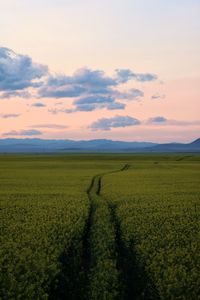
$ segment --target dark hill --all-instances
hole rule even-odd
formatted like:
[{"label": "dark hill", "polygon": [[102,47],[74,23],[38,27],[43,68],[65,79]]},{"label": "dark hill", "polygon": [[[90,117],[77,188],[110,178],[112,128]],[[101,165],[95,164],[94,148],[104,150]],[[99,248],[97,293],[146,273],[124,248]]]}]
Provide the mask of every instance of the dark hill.
[{"label": "dark hill", "polygon": [[86,140],[75,141],[73,140],[52,140],[34,139],[28,138],[26,139],[0,139],[0,153],[63,153],[76,152],[74,153],[95,152],[105,152],[116,153],[118,152],[133,153],[141,152],[145,153],[174,152],[200,152],[200,138],[190,143],[186,144],[177,143],[159,144],[148,142],[136,142],[114,141],[106,139]]}]

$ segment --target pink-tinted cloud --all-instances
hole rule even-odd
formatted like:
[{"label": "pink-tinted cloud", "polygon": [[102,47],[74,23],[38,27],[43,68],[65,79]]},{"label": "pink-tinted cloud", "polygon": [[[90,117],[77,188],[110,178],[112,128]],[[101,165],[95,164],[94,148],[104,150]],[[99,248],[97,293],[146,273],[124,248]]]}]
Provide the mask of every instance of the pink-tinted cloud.
[{"label": "pink-tinted cloud", "polygon": [[[34,63],[30,57],[18,54],[7,48],[0,48],[0,97],[2,98],[21,97],[30,98],[30,87],[31,89],[32,95],[38,98],[51,98],[55,99],[60,98],[70,98],[74,99],[74,108],[63,110],[66,112],[71,113],[79,111],[92,111],[105,108],[108,110],[115,110],[124,109],[127,105],[123,103],[119,101],[133,100],[144,96],[144,92],[138,89],[132,88],[129,90],[123,92],[119,90],[120,85],[124,84],[132,80],[143,82],[149,82],[157,80],[157,76],[149,73],[137,73],[127,69],[116,69],[114,76],[107,76],[103,70],[92,70],[88,68],[82,68],[77,70],[72,76],[57,74],[50,74],[47,67],[43,65]],[[32,106],[39,107],[43,107],[46,105],[40,102],[32,103]]]},{"label": "pink-tinted cloud", "polygon": [[121,116],[117,115],[117,116],[110,118],[103,118],[98,120],[90,125],[90,127],[93,131],[100,130],[107,131],[112,129],[113,128],[121,128],[126,127],[139,125],[140,123],[141,122],[137,119],[130,116]]},{"label": "pink-tinted cloud", "polygon": [[3,135],[4,136],[37,136],[42,134],[42,132],[38,130],[31,129],[29,130],[23,130],[17,131],[13,130],[9,132],[5,132]]}]

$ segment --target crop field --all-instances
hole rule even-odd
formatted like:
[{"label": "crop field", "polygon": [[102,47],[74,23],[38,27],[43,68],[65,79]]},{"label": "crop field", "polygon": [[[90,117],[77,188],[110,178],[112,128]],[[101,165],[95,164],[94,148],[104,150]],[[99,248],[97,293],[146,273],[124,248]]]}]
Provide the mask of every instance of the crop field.
[{"label": "crop field", "polygon": [[92,300],[169,299],[200,300],[200,155],[184,154],[159,155],[103,154],[69,154],[67,155],[0,155],[0,299],[75,299]]}]

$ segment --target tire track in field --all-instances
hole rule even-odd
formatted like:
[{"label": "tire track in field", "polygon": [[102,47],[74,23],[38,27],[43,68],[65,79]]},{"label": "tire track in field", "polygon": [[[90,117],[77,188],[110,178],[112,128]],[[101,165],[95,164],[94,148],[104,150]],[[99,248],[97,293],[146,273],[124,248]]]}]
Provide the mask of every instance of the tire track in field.
[{"label": "tire track in field", "polygon": [[[89,294],[90,281],[91,261],[92,260],[91,255],[91,237],[93,226],[93,221],[96,208],[96,201],[94,198],[98,197],[99,201],[103,201],[107,204],[108,213],[110,216],[110,221],[113,227],[115,235],[116,258],[117,262],[117,272],[121,273],[119,261],[119,253],[118,255],[119,248],[118,243],[119,245],[118,238],[118,231],[116,227],[116,223],[113,217],[113,214],[108,202],[101,196],[102,182],[102,177],[109,174],[120,172],[130,169],[130,164],[125,164],[121,169],[115,170],[100,174],[94,176],[91,181],[89,188],[87,190],[88,197],[90,202],[90,209],[88,219],[86,223],[85,229],[85,233],[83,239],[83,253],[82,260],[83,268],[82,291],[83,299],[90,299]],[[122,300],[123,291],[120,291],[123,289],[120,284],[118,293],[119,295],[118,299]],[[120,275],[119,279],[123,282]]]},{"label": "tire track in field", "polygon": [[[134,240],[128,245],[123,241],[122,234],[121,224],[119,219],[117,215],[117,204],[113,203],[106,198],[110,212],[112,221],[115,227],[116,237],[117,261],[117,266],[120,271],[121,275],[121,279],[122,285],[124,289],[124,293],[123,300],[131,300],[135,299],[140,300],[159,300],[160,298],[156,289],[153,283],[149,278],[143,266],[138,262],[138,258],[136,254]],[[129,169],[130,165],[126,163],[123,168],[117,171],[109,172],[113,173],[125,171]]]},{"label": "tire track in field", "polygon": [[146,273],[144,267],[138,262],[138,258],[136,253],[135,248],[134,240],[130,242],[130,245],[128,245],[123,241],[122,234],[121,225],[117,215],[117,205],[113,203],[108,201],[108,204],[110,211],[112,222],[114,223],[116,235],[117,262],[117,267],[120,271],[120,277],[121,281],[124,291],[124,295],[123,300],[135,300],[133,299],[142,300],[158,300],[159,296],[153,284]]},{"label": "tire track in field", "polygon": [[[149,279],[143,267],[139,265],[136,257],[136,253],[134,249],[134,240],[131,245],[127,246],[122,238],[121,225],[119,220],[117,216],[117,205],[106,199],[101,195],[102,185],[102,180],[104,176],[125,171],[130,168],[130,164],[125,164],[121,169],[110,171],[99,175],[95,175],[92,179],[90,186],[87,191],[90,202],[92,208],[93,198],[93,194],[97,195],[101,201],[106,201],[110,215],[110,221],[112,222],[115,232],[115,236],[116,258],[117,262],[116,266],[119,273],[120,287],[119,300],[130,300],[134,299],[143,300],[154,300],[159,299],[157,292],[153,284]],[[92,226],[92,221],[90,221],[90,226]],[[89,273],[89,263],[87,273]],[[90,236],[88,231],[88,240]],[[92,218],[92,213],[90,217]]]}]

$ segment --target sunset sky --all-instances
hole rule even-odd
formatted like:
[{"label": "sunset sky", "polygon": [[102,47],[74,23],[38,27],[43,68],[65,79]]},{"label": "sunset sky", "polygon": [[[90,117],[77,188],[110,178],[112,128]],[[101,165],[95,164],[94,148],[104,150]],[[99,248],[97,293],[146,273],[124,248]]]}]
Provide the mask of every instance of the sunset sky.
[{"label": "sunset sky", "polygon": [[96,139],[103,138],[117,140],[165,142],[173,141],[188,142],[200,137],[200,0],[173,0],[166,1],[156,0],[27,0],[0,0],[0,138],[85,139]]}]

